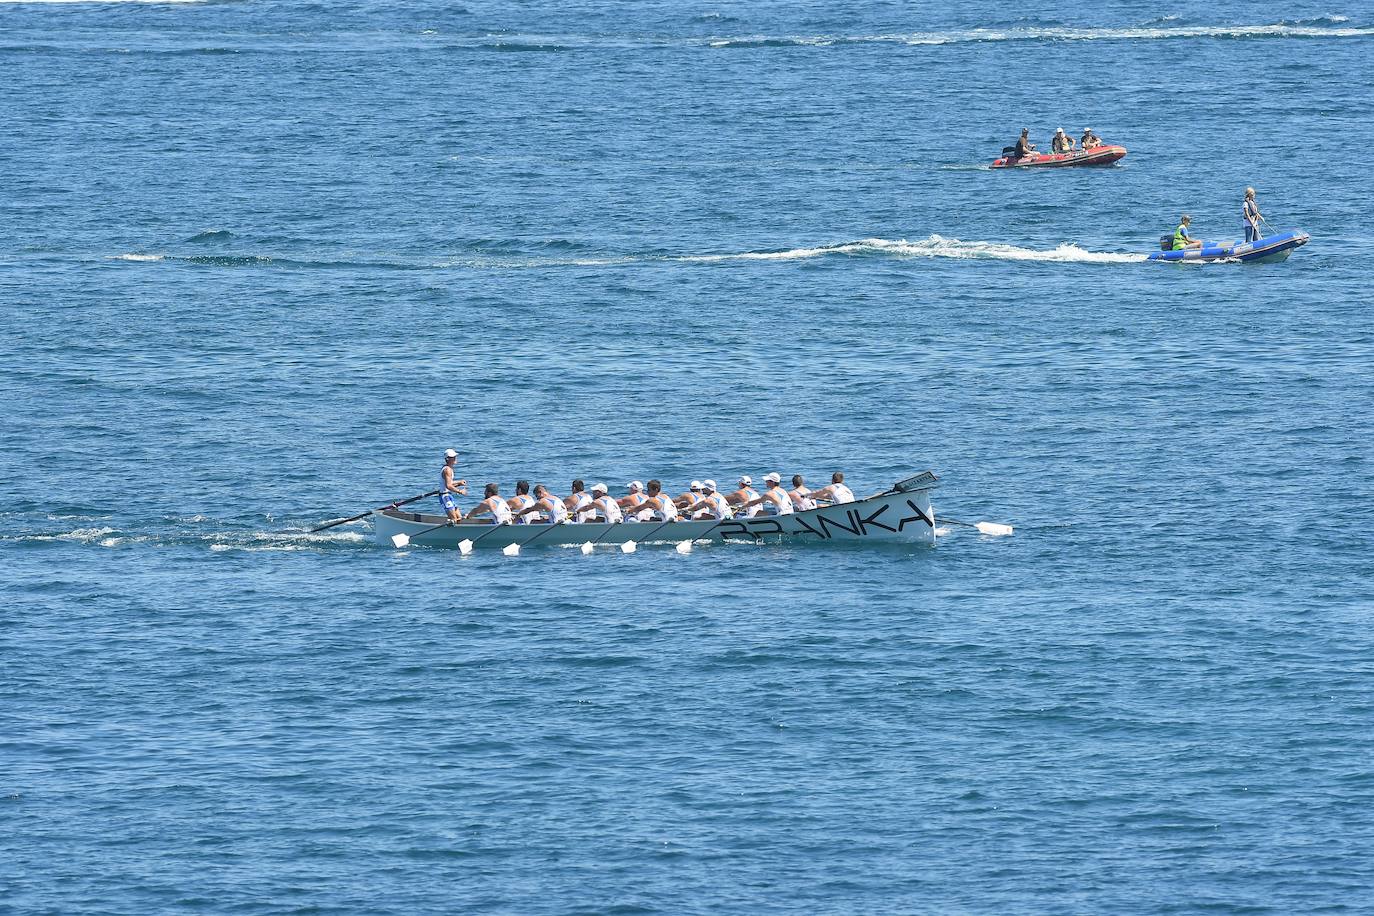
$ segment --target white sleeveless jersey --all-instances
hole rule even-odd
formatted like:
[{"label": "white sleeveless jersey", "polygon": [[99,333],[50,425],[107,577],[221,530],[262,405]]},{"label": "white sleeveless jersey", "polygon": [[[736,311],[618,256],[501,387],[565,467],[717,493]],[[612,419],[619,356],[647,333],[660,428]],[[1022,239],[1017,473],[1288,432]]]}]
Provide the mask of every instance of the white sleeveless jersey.
[{"label": "white sleeveless jersey", "polygon": [[708,503],[708,507],[699,511],[697,517],[712,518],[719,520],[730,519],[732,515],[729,505],[725,497],[719,493],[713,493],[703,499]]},{"label": "white sleeveless jersey", "polygon": [[607,522],[616,523],[622,521],[623,517],[621,509],[615,500],[608,496],[604,496],[592,501],[592,511],[599,510],[600,514],[605,518]]},{"label": "white sleeveless jersey", "polygon": [[572,495],[573,503],[572,515],[575,522],[583,522],[590,514],[593,501],[589,494],[584,491],[580,491]]},{"label": "white sleeveless jersey", "polygon": [[[510,502],[514,504],[513,509],[517,512],[526,509],[536,502],[529,494],[518,494],[512,498]],[[526,514],[519,518],[518,524],[531,524],[533,521],[532,515]]]},{"label": "white sleeveless jersey", "polygon": [[789,495],[792,499],[794,507],[797,511],[805,511],[815,508],[815,502],[809,495],[813,492],[808,488],[803,486],[796,489],[795,493],[789,491]]},{"label": "white sleeveless jersey", "polygon": [[553,507],[549,514],[548,523],[555,524],[566,521],[569,515],[568,510],[561,500],[557,499],[550,499]]},{"label": "white sleeveless jersey", "polygon": [[492,508],[492,515],[496,523],[501,524],[510,524],[512,516],[506,500],[498,496],[494,498],[494,503],[489,503]]},{"label": "white sleeveless jersey", "polygon": [[767,515],[780,516],[794,513],[793,503],[785,491],[779,487],[772,489],[771,493],[780,495],[781,499],[777,503],[770,499],[766,499],[762,507]]},{"label": "white sleeveless jersey", "polygon": [[[678,518],[678,510],[674,502],[665,494],[660,494],[656,497],[651,497],[650,501],[654,504],[654,508],[646,510],[648,516],[647,520],[666,522]],[[642,517],[646,513],[640,513]]]},{"label": "white sleeveless jersey", "polygon": [[855,501],[854,495],[850,489],[842,483],[838,483],[831,486],[832,501],[836,504],[850,503]]},{"label": "white sleeveless jersey", "polygon": [[[752,506],[754,507],[736,509],[734,514],[739,517],[755,517],[759,512],[760,506]],[[746,503],[758,499],[758,493],[751,488],[745,488],[742,492]]]}]

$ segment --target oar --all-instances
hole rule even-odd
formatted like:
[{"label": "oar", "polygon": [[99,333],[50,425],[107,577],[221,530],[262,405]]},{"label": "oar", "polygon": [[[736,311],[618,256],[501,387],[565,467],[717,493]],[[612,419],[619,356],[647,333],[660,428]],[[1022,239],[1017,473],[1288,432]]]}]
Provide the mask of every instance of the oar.
[{"label": "oar", "polygon": [[[646,541],[664,527],[676,521],[675,517],[666,521],[654,529],[639,541]],[[621,550],[625,553],[632,553],[636,550],[635,546],[636,542],[633,538],[621,544]]]},{"label": "oar", "polygon": [[679,542],[676,546],[677,553],[684,555],[691,552],[692,547],[692,543],[696,540],[704,538],[727,519],[722,518],[699,535],[693,538]]},{"label": "oar", "polygon": [[973,523],[956,520],[941,516],[937,521],[945,523],[974,528],[984,535],[995,536],[1004,536],[1011,535],[1014,530],[1013,526],[983,521]]},{"label": "oar", "polygon": [[338,520],[310,529],[309,533],[314,533],[344,524],[362,519],[376,512],[399,507],[440,493],[441,491],[435,490],[406,499],[397,501],[383,507],[356,515],[352,517]]},{"label": "oar", "polygon": [[461,556],[466,556],[470,554],[475,544],[479,542],[499,528],[513,525],[515,523],[497,523],[489,530],[481,535],[475,540],[465,539],[459,542],[458,547]]},{"label": "oar", "polygon": [[517,556],[521,548],[531,543],[549,531],[566,523],[567,519],[553,524],[542,527],[540,531],[523,543],[517,544],[513,543],[503,548],[503,553],[508,556]]},{"label": "oar", "polygon": [[604,537],[612,531],[617,523],[607,522],[607,528],[593,541],[587,541],[583,543],[580,549],[584,555],[589,555],[593,552],[595,544],[599,543]]},{"label": "oar", "polygon": [[418,537],[425,534],[455,524],[450,520],[446,520],[445,522],[425,528],[417,532],[413,535],[408,535],[404,533],[399,533],[392,536],[391,540],[394,546],[398,548],[402,548],[408,545],[411,541],[413,537]]}]

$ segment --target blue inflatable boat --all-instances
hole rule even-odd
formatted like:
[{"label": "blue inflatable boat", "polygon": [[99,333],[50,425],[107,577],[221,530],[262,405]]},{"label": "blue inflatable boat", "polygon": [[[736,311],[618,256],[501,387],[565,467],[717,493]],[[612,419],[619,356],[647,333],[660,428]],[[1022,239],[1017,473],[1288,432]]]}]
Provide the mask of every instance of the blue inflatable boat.
[{"label": "blue inflatable boat", "polygon": [[1300,230],[1287,230],[1249,243],[1204,241],[1201,248],[1172,250],[1172,235],[1161,237],[1161,250],[1150,254],[1147,260],[1164,262],[1233,260],[1249,263],[1283,262],[1295,249],[1309,242],[1309,234]]}]

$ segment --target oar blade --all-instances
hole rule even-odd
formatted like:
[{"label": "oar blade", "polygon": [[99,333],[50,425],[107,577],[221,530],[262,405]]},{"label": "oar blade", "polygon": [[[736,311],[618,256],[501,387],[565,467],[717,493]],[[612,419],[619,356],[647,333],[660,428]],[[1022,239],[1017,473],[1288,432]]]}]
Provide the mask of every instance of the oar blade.
[{"label": "oar blade", "polygon": [[675,548],[678,553],[684,555],[689,554],[692,550],[692,541],[682,541],[677,544]]},{"label": "oar blade", "polygon": [[520,545],[513,543],[502,548],[502,553],[507,556],[517,556],[520,551]]},{"label": "oar blade", "polygon": [[632,540],[621,543],[621,549],[623,553],[628,554],[636,552],[636,543]]},{"label": "oar blade", "polygon": [[594,547],[591,541],[587,541],[582,544],[580,550],[583,555],[589,555],[593,553]]},{"label": "oar blade", "polygon": [[474,542],[470,539],[464,539],[457,544],[460,554],[460,555],[467,556],[473,551]]},{"label": "oar blade", "polygon": [[404,533],[397,533],[390,538],[395,548],[405,548],[410,542],[410,537]]},{"label": "oar blade", "polygon": [[979,522],[974,525],[980,533],[990,536],[1008,536],[1014,533],[1013,526],[989,522]]}]

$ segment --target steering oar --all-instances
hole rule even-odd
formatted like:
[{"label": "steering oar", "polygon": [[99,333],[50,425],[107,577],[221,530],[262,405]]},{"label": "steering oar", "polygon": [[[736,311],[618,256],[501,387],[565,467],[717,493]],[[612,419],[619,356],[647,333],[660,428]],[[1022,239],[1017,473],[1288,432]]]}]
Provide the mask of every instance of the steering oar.
[{"label": "steering oar", "polygon": [[388,505],[347,518],[338,520],[310,529],[308,533],[316,533],[334,527],[362,519],[374,513],[391,509],[439,494],[440,490],[436,490],[394,502]]}]

